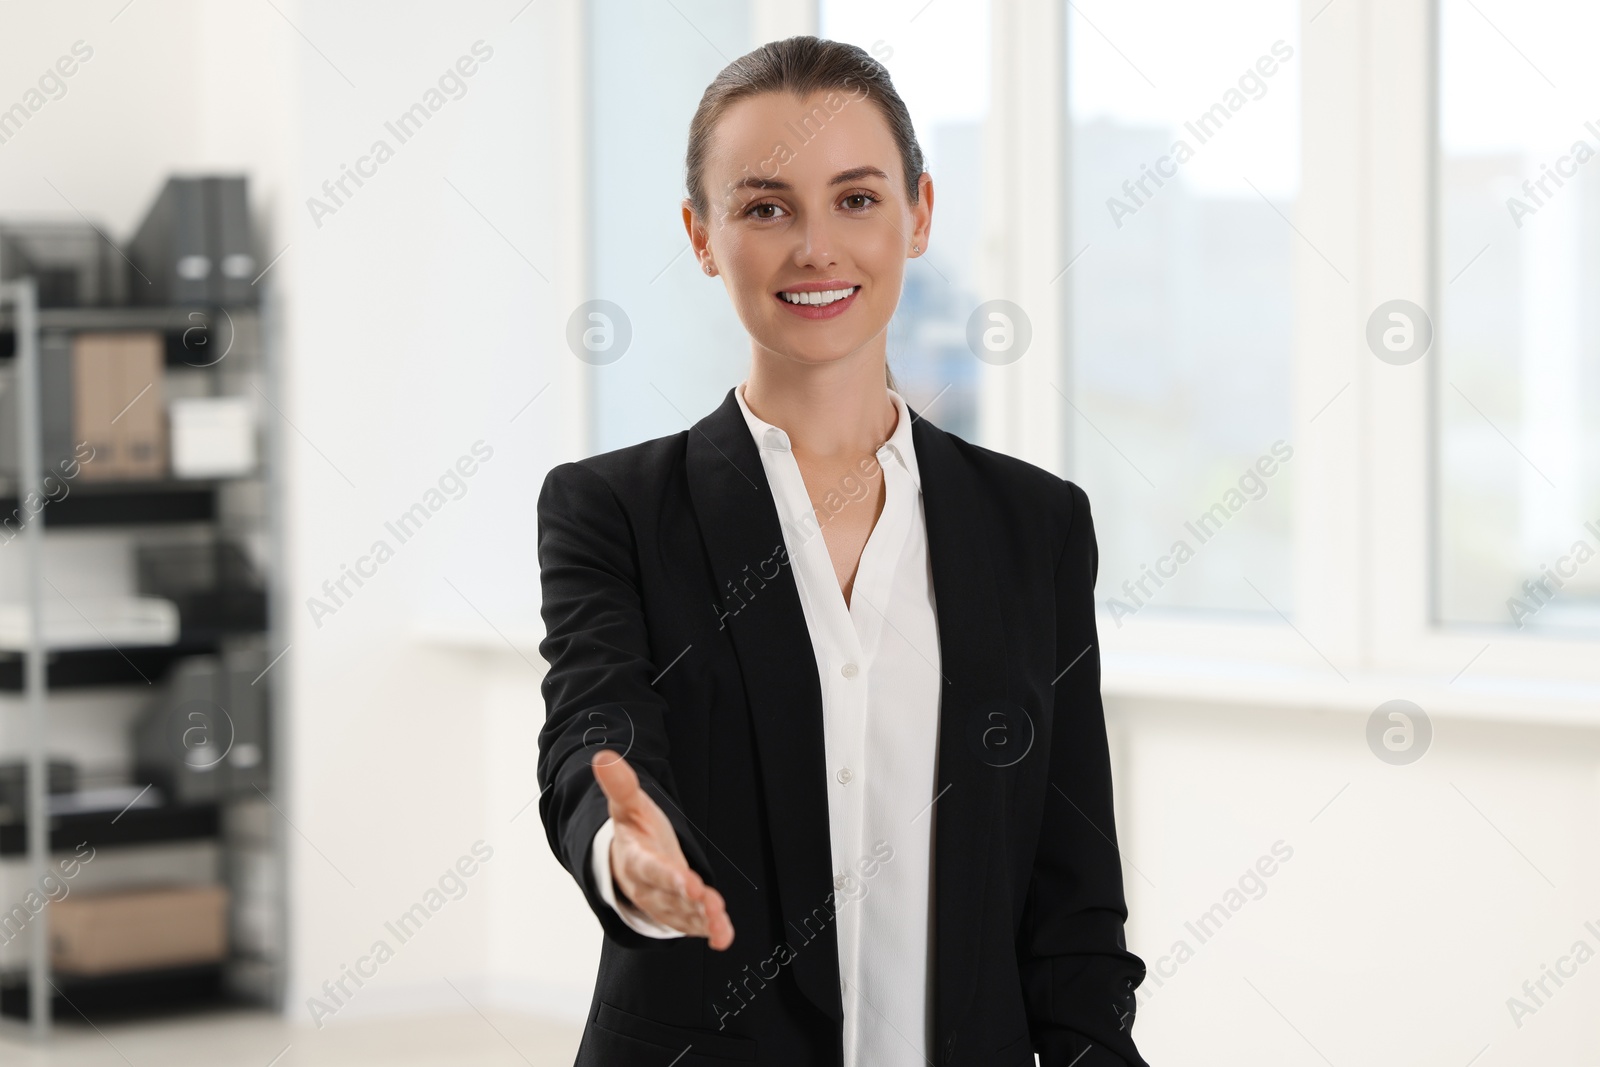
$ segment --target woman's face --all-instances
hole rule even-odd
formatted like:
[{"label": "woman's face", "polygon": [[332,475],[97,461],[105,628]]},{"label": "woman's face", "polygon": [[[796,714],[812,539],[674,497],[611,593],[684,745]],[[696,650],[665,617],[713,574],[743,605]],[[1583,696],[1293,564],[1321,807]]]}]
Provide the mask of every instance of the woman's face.
[{"label": "woman's face", "polygon": [[885,117],[874,102],[858,92],[832,90],[803,99],[783,91],[750,97],[731,105],[717,124],[703,177],[710,218],[696,219],[686,199],[684,217],[697,258],[722,276],[740,319],[757,345],[784,358],[814,364],[883,353],[885,331],[900,297],[906,258],[927,251],[932,209],[932,180],[925,172],[919,176],[919,202],[913,205],[906,196],[901,159]]}]

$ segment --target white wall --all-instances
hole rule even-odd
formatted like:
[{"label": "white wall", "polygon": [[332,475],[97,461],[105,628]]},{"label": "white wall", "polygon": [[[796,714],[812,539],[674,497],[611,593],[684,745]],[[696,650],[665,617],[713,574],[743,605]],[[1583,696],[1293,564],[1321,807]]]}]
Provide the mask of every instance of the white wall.
[{"label": "white wall", "polygon": [[[282,795],[290,854],[291,962],[287,1012],[309,1020],[305,999],[384,936],[400,949],[338,1017],[418,1005],[463,1010],[447,978],[480,1007],[492,1002],[582,1017],[598,949],[598,926],[548,851],[533,799],[539,680],[534,504],[543,472],[566,446],[562,413],[573,410],[556,307],[567,269],[553,247],[571,216],[567,207],[570,66],[552,24],[572,18],[571,5],[469,4],[216,5],[187,0],[119,1],[71,7],[11,4],[0,14],[0,97],[8,105],[78,39],[95,54],[0,152],[0,204],[6,214],[75,218],[74,205],[115,239],[127,239],[168,171],[246,170],[264,236],[263,263],[288,248],[268,274],[268,340],[278,364],[279,390],[263,413],[281,441],[287,653],[273,670],[284,697]],[[402,946],[383,930],[481,838],[495,854],[420,934]],[[406,144],[384,129],[480,39],[494,53]],[[414,538],[403,545],[385,529],[479,441],[494,452]],[[382,537],[398,550],[370,581],[319,626],[304,603]],[[318,227],[305,201],[383,137],[395,154]]]},{"label": "white wall", "polygon": [[[1208,703],[1129,697],[1109,701],[1120,740],[1120,830],[1131,912],[1129,943],[1151,970],[1140,993],[1138,1040],[1152,1064],[1323,1063],[1467,1064],[1487,1046],[1479,1065],[1582,1061],[1600,1036],[1600,964],[1585,964],[1518,1026],[1506,1003],[1581,939],[1600,951],[1600,898],[1600,868],[1592,845],[1600,803],[1600,740],[1590,728],[1434,715],[1434,742],[1420,761],[1394,767],[1374,757],[1365,740],[1366,715],[1332,708],[1256,706],[1242,700]],[[1293,854],[1238,898],[1226,894],[1280,840]],[[1194,923],[1218,902],[1230,908],[1225,922],[1195,932]]]},{"label": "white wall", "polygon": [[[294,43],[296,159],[283,201],[285,415],[296,429],[285,437],[291,612],[291,817],[303,834],[293,853],[294,953],[289,1010],[306,1017],[306,998],[383,938],[399,951],[349,1006],[350,1015],[416,1005],[462,1010],[457,989],[481,1008],[489,1001],[581,1016],[598,948],[598,927],[549,854],[533,799],[539,695],[534,504],[539,484],[562,442],[561,413],[570,409],[557,309],[565,154],[555,151],[564,117],[563,62],[551,23],[568,15],[560,6],[480,5],[304,5],[296,23],[326,56]],[[495,851],[460,899],[449,903],[403,947],[382,926],[412,905],[480,838]],[[402,544],[387,528],[478,442],[493,453],[415,537]],[[479,41],[478,66],[460,99],[450,99],[404,143],[386,129]],[[334,615],[315,621],[304,603],[381,538],[396,552]],[[370,150],[379,138],[395,152],[335,213],[315,221],[305,201]]]}]

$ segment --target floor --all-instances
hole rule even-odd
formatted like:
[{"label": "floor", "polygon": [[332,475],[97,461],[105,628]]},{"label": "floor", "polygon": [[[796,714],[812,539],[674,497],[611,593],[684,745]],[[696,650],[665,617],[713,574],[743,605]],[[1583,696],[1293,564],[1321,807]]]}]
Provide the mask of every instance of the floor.
[{"label": "floor", "polygon": [[494,1012],[357,1020],[328,1025],[323,1030],[258,1011],[225,1011],[156,1021],[101,1026],[59,1024],[47,1047],[32,1045],[25,1030],[10,1024],[0,1031],[0,1062],[9,1067],[284,1067],[362,1067],[367,1064],[406,1067],[571,1067],[581,1034],[575,1027],[522,1015]]}]

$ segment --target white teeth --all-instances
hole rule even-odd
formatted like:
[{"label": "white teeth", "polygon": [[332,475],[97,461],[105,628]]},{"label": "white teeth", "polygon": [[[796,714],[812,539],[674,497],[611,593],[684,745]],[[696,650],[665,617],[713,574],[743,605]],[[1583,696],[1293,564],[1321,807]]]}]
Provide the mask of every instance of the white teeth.
[{"label": "white teeth", "polygon": [[837,290],[806,292],[780,292],[781,298],[793,304],[805,304],[817,306],[823,306],[848,297],[858,290],[859,286]]}]

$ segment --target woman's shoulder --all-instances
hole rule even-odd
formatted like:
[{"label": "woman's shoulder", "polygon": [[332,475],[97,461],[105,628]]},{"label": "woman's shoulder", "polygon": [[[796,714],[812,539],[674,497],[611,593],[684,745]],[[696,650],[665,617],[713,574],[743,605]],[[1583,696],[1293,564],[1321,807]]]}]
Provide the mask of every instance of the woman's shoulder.
[{"label": "woman's shoulder", "polygon": [[978,503],[1007,523],[1032,526],[1045,516],[1052,530],[1052,543],[1064,543],[1075,517],[1088,513],[1088,496],[1078,484],[1025,459],[972,442],[929,423],[934,438],[948,443],[948,449],[935,448],[945,459],[964,465],[971,476],[967,480],[980,499]]},{"label": "woman's shoulder", "polygon": [[618,495],[628,496],[638,489],[660,485],[683,465],[688,431],[686,430],[557,464],[546,473],[546,485],[575,481],[602,482]]},{"label": "woman's shoulder", "polygon": [[948,442],[957,456],[967,464],[982,485],[990,486],[1009,495],[1019,495],[1037,504],[1042,497],[1057,498],[1068,505],[1085,492],[1077,484],[1025,459],[972,442],[954,433],[929,425]]}]

